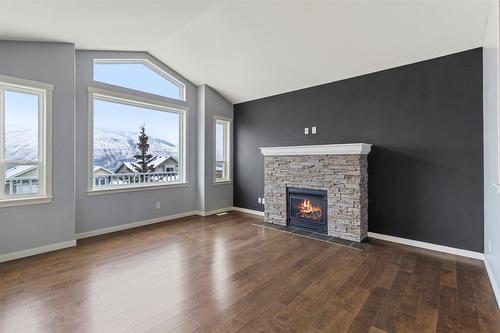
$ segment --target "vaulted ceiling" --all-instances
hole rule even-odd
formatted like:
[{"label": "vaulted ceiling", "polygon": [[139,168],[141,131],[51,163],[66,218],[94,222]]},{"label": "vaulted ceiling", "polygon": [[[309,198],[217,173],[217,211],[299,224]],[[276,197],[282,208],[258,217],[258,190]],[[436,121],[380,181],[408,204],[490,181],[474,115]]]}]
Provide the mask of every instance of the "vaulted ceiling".
[{"label": "vaulted ceiling", "polygon": [[134,50],[147,51],[196,84],[209,84],[234,103],[241,102],[351,77],[482,46],[484,37],[488,5],[488,0],[276,0],[169,0],[0,0],[0,39],[71,42],[79,49],[118,50]]}]

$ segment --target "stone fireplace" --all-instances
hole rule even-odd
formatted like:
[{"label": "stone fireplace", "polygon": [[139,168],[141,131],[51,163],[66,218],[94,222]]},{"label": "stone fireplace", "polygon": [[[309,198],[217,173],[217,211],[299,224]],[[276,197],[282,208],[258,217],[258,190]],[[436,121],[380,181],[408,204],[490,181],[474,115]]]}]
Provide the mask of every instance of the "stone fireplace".
[{"label": "stone fireplace", "polygon": [[328,235],[348,240],[360,242],[367,237],[368,221],[368,192],[367,155],[370,151],[371,144],[339,144],[275,147],[264,147],[260,148],[264,158],[265,186],[264,190],[265,208],[265,222],[328,234]]}]

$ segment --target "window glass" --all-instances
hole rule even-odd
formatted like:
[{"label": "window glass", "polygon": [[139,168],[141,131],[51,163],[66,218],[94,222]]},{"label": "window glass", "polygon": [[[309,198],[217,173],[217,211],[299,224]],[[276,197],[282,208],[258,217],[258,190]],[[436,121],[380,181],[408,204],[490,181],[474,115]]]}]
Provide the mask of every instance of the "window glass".
[{"label": "window glass", "polygon": [[39,179],[38,172],[39,167],[36,165],[23,165],[7,164],[5,171],[5,181],[4,194],[7,196],[11,196],[24,195],[31,194],[31,195],[39,193],[39,185],[38,187]]},{"label": "window glass", "polygon": [[9,90],[5,90],[4,96],[5,114],[5,159],[8,161],[34,161],[38,159],[38,112],[39,98],[37,95]]},{"label": "window glass", "polygon": [[216,119],[215,124],[215,181],[226,181],[230,180],[229,170],[230,168],[229,162],[230,134],[230,122],[226,120]]},{"label": "window glass", "polygon": [[158,69],[154,70],[143,63],[111,63],[107,62],[101,63],[97,60],[94,64],[94,80],[114,85],[175,99],[183,99],[183,92],[184,86],[169,79],[166,73],[162,75],[158,74]]},{"label": "window glass", "polygon": [[94,97],[93,158],[93,178],[92,183],[94,188],[101,189],[123,186],[145,186],[183,181],[183,175],[177,170],[182,170],[181,145],[181,129],[183,113],[179,112],[132,105]]}]

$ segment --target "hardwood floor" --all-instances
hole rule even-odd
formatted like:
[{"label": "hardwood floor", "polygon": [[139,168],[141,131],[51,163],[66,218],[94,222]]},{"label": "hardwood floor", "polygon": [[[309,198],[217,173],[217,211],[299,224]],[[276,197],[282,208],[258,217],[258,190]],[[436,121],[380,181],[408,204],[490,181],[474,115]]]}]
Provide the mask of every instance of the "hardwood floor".
[{"label": "hardwood floor", "polygon": [[491,332],[500,332],[500,314],[482,262],[378,241],[374,241],[362,251],[253,225],[261,218],[237,212],[222,216],[191,217],[79,241],[77,247],[6,263],[0,265],[0,332],[171,332]]}]

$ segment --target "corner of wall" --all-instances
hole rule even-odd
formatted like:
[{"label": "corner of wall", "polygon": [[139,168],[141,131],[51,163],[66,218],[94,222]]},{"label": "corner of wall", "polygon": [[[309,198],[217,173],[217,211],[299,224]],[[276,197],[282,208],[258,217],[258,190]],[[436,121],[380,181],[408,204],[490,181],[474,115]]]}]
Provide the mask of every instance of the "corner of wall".
[{"label": "corner of wall", "polygon": [[205,104],[206,85],[201,85],[197,87],[197,112],[198,110],[196,125],[196,143],[197,141],[196,150],[197,161],[196,178],[196,188],[198,205],[198,211],[205,212],[205,183],[204,179],[205,159]]},{"label": "corner of wall", "polygon": [[484,233],[485,255],[485,265],[499,305],[500,305],[500,229],[499,223],[500,219],[500,194],[495,185],[499,182],[500,154],[500,120],[499,85],[500,75],[499,32],[500,28],[499,17],[499,0],[491,0],[486,24],[483,53],[483,100],[484,152]]},{"label": "corner of wall", "polygon": [[[199,191],[198,196],[200,201],[199,206],[201,212],[220,210],[233,205],[233,188],[232,183],[228,184],[220,184],[214,185],[213,181],[214,155],[215,149],[214,116],[217,115],[233,119],[233,104],[214,89],[204,84],[198,87],[198,100],[197,141],[198,145],[197,149],[198,165],[197,176],[198,174],[197,185]],[[231,159],[234,154],[230,153]],[[233,141],[233,135],[230,140]]]}]

